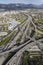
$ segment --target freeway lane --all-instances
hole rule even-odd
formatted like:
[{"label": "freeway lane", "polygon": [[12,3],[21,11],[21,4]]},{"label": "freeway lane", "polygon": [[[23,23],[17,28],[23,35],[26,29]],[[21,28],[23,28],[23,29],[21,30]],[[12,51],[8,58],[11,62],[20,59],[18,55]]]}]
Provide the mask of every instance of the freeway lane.
[{"label": "freeway lane", "polygon": [[[9,53],[15,52],[16,53],[17,52],[24,47],[31,42],[33,41],[30,40],[28,41],[24,44],[19,46],[14,50],[14,47],[12,51],[13,52],[9,51],[11,52]],[[5,60],[3,64],[1,65],[6,65],[6,64],[10,59],[9,60]],[[11,58],[13,56],[12,54]],[[8,53],[7,51],[6,53]],[[4,53],[5,55],[5,52]]]},{"label": "freeway lane", "polygon": [[35,29],[35,31],[41,34],[43,34],[43,32],[42,32],[38,30],[36,25],[34,23],[32,19],[32,16],[30,16],[31,20],[31,22],[33,25]]},{"label": "freeway lane", "polygon": [[[14,39],[7,48],[7,49],[13,46],[12,45],[14,46],[15,44],[16,46],[16,41],[22,32],[20,30],[15,37],[14,38]],[[25,27],[27,24],[24,24],[20,27],[22,27],[21,30],[23,31]],[[26,23],[26,22],[25,21],[25,23]]]},{"label": "freeway lane", "polygon": [[[12,46],[12,42],[15,46],[14,40],[17,35],[19,32],[19,30],[18,30],[11,39],[7,45],[5,45],[3,49],[4,49],[8,48],[11,44]],[[22,27],[25,23],[24,21],[23,23],[19,24],[15,27],[13,31],[17,28],[18,28],[18,26]],[[25,21],[26,21],[26,20],[25,19]]]},{"label": "freeway lane", "polygon": [[[18,47],[13,45],[16,44],[16,40],[17,40],[20,34],[20,31],[17,36],[16,36],[11,44],[7,46],[7,48],[1,52],[0,51],[0,55],[3,55],[5,53],[9,53],[10,52],[14,50],[12,49],[18,49],[16,48]],[[28,18],[27,22],[25,22],[25,23],[21,30],[24,30],[26,25],[30,23],[28,22],[31,22],[35,28],[36,31],[36,27],[32,20],[32,19],[29,15]],[[22,34],[24,34],[22,38],[25,37],[25,36],[26,32],[28,28],[28,26],[25,32],[25,33]],[[10,47],[10,51],[9,49]],[[22,40],[22,39],[21,38],[21,40]],[[33,39],[33,41],[34,41],[34,40]]]},{"label": "freeway lane", "polygon": [[[30,22],[29,24],[30,21],[33,25],[35,32],[36,30],[37,29],[35,24],[33,22],[31,16],[28,16],[28,19],[22,27],[21,25],[18,35],[17,33],[17,37],[16,35],[12,43],[11,42],[11,46],[9,43],[9,45],[4,51],[0,52],[0,55],[2,55],[12,52],[16,52],[16,53],[20,51],[18,50],[20,50],[30,43],[30,42],[34,42],[38,47],[41,51],[41,49],[39,45],[40,43],[42,43],[37,40],[34,40],[36,39],[32,37],[32,38],[29,36],[28,36],[30,40],[26,41],[25,43],[18,46],[14,45],[16,46],[13,45],[16,44],[16,41],[19,37],[21,33],[20,34],[21,30],[23,34],[21,41],[23,40],[23,42],[26,35],[28,29],[30,29],[29,26]],[[6,63],[4,61],[5,64],[4,65],[8,62],[10,59],[7,61],[6,62]],[[25,28],[26,26],[26,30]],[[23,49],[23,51],[24,51],[24,50]],[[14,53],[14,55],[15,55],[15,54]]]},{"label": "freeway lane", "polygon": [[[20,34],[20,31],[14,39],[12,43],[11,41],[11,44],[8,44],[4,49],[8,48],[7,49],[10,47],[13,47],[11,46],[16,44],[16,40],[17,40]],[[30,22],[30,19],[29,19],[25,22],[24,26],[20,26],[23,28],[21,30],[23,31],[28,23],[29,20]],[[3,50],[2,51],[3,53]],[[6,51],[7,51],[7,50],[6,49]],[[1,53],[1,52],[0,51],[0,53]]]},{"label": "freeway lane", "polygon": [[[15,65],[19,65],[18,63],[19,63],[19,60],[18,60],[20,56],[22,55],[22,53],[27,49],[29,49],[30,48],[30,45],[28,44],[18,51],[12,58],[5,64],[4,65],[14,65],[15,64]],[[32,43],[34,45],[35,43],[34,42]],[[36,44],[35,46],[37,46]],[[31,43],[30,44],[31,44]],[[33,43],[34,43],[34,44]],[[38,50],[38,49],[37,49]],[[40,50],[39,51],[40,51]]]}]

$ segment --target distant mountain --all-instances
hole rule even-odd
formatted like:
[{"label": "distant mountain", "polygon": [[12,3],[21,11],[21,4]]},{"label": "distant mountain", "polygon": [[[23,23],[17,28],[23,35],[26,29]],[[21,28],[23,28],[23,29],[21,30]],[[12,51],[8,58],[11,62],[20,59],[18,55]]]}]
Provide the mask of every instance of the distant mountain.
[{"label": "distant mountain", "polygon": [[40,6],[38,7],[43,9],[43,4],[39,5]]},{"label": "distant mountain", "polygon": [[9,10],[14,10],[25,9],[30,8],[34,8],[38,9],[39,8],[43,9],[43,4],[39,5],[30,4],[26,4],[22,3],[23,4],[19,3],[14,3],[16,4],[0,4],[0,9]]}]

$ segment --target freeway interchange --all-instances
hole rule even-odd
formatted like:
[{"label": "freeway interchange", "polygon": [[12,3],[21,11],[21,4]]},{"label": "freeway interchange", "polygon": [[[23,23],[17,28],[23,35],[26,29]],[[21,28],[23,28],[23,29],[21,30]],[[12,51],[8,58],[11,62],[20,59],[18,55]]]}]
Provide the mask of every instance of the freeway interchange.
[{"label": "freeway interchange", "polygon": [[[42,41],[43,41],[43,38],[42,39],[39,39],[37,40],[35,39],[34,34],[37,33],[37,32],[41,34],[43,34],[43,32],[41,32],[37,30],[37,26],[34,23],[31,16],[30,15],[27,15],[28,19],[26,20],[27,21],[17,26],[18,30],[17,30],[17,33],[15,35],[13,40],[11,40],[11,42],[6,45],[6,46],[4,46],[4,48],[0,51],[0,56],[4,55],[4,54],[13,53],[14,52],[14,54],[12,56],[9,60],[6,59],[7,60],[2,63],[2,65],[19,65],[19,61],[22,54],[27,49],[29,48],[29,44],[31,44],[31,43],[34,44],[35,43],[35,45],[38,47],[38,50],[41,52],[41,50],[43,50],[43,47],[40,47],[40,44],[42,44],[43,46]],[[33,27],[30,27],[30,26],[32,24]],[[19,58],[19,60],[17,61],[18,58]],[[28,32],[28,31],[30,31]],[[14,62],[14,61],[16,61]],[[28,33],[28,34],[27,34]]]}]

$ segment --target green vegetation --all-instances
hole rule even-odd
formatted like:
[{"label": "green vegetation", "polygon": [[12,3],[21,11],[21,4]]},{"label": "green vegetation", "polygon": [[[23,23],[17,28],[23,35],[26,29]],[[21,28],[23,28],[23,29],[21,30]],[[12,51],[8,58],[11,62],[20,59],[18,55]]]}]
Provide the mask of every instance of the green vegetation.
[{"label": "green vegetation", "polygon": [[0,46],[3,45],[7,44],[11,39],[14,35],[15,33],[15,31],[14,31],[9,34],[4,38],[3,39],[0,43]]},{"label": "green vegetation", "polygon": [[27,50],[23,59],[24,65],[28,65],[29,56],[29,52]]},{"label": "green vegetation", "polygon": [[17,38],[16,44],[19,45],[20,45],[20,41],[22,40],[18,39]]},{"label": "green vegetation", "polygon": [[38,19],[38,21],[37,22],[41,24],[43,24],[43,19]]},{"label": "green vegetation", "polygon": [[38,33],[39,32],[36,32],[34,37],[35,37],[36,40],[40,39],[41,37],[42,39],[42,34]]},{"label": "green vegetation", "polygon": [[20,35],[16,42],[17,45],[20,45],[20,40],[21,42],[22,35]]},{"label": "green vegetation", "polygon": [[21,61],[21,64],[19,65],[43,65],[43,63],[42,56],[40,55],[37,56],[36,54],[36,56],[32,55],[34,56],[30,55],[31,54],[27,51],[26,50],[23,54]]},{"label": "green vegetation", "polygon": [[36,28],[40,31],[43,32],[43,29]]}]

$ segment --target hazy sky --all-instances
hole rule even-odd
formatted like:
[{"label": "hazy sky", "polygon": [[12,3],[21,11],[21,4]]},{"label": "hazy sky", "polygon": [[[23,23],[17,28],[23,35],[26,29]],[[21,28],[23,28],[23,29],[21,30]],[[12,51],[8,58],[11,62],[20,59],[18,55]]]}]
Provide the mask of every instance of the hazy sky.
[{"label": "hazy sky", "polygon": [[25,3],[28,4],[26,3],[32,4],[36,4],[40,5],[38,4],[43,4],[43,0],[0,0],[0,3],[8,3],[6,4],[11,3]]}]

